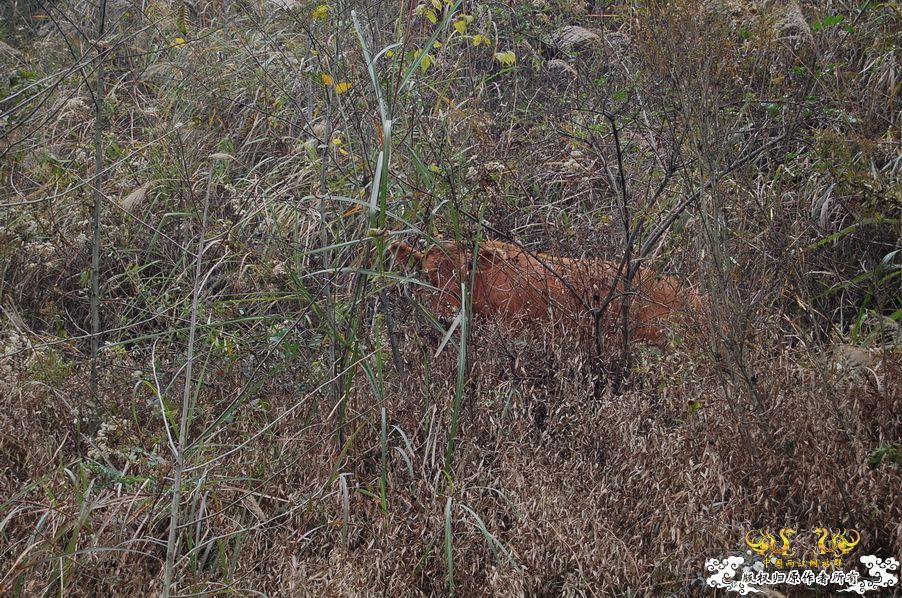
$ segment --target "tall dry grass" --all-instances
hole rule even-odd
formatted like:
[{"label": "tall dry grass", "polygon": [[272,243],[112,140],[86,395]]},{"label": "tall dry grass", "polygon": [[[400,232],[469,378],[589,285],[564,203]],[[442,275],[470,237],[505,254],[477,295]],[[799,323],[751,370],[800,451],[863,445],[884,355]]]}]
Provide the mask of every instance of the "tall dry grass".
[{"label": "tall dry grass", "polygon": [[[900,258],[898,12],[890,4],[800,3],[436,3],[107,1],[106,24],[100,29],[95,4],[75,1],[5,6],[0,51],[0,301],[4,317],[0,333],[0,589],[10,595],[182,595],[227,592],[273,595],[706,595],[704,560],[741,550],[743,533],[759,527],[853,527],[862,533],[861,554],[900,555]],[[441,238],[476,244],[487,238],[514,239],[531,249],[620,260],[682,277],[707,294],[709,309],[697,320],[677,325],[666,350],[629,346],[629,362],[549,327],[507,329],[462,310],[446,318],[431,314],[426,285],[384,251],[396,237],[426,246]],[[101,334],[92,334],[92,278],[96,280]]]}]

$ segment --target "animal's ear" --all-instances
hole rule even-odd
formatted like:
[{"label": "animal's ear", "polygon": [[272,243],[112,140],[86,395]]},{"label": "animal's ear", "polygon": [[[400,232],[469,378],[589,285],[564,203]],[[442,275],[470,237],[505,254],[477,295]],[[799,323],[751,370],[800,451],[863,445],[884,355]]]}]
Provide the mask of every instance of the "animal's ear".
[{"label": "animal's ear", "polygon": [[389,246],[387,251],[391,255],[400,263],[405,265],[408,264],[411,257],[418,263],[422,261],[423,256],[422,252],[418,251],[409,244],[403,241],[394,241]]},{"label": "animal's ear", "polygon": [[428,249],[423,255],[422,260],[422,266],[425,271],[432,272],[444,277],[448,277],[453,275],[461,256],[454,243],[448,243],[441,246],[437,245]]},{"label": "animal's ear", "polygon": [[508,261],[511,257],[507,251],[503,248],[498,246],[496,242],[489,241],[478,246],[478,262],[480,266],[490,266],[501,262]]}]

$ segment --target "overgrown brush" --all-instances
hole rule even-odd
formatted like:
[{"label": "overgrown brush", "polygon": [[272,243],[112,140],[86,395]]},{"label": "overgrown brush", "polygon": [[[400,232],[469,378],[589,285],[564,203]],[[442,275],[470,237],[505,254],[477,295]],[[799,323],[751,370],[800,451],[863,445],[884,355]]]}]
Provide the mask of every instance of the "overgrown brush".
[{"label": "overgrown brush", "polygon": [[[0,306],[0,414],[0,587],[5,595],[261,592],[268,595],[702,595],[705,559],[739,550],[745,531],[761,527],[853,527],[862,533],[861,554],[900,555],[900,319],[902,315],[902,202],[897,9],[888,3],[531,3],[428,2],[418,5],[304,2],[106,1],[102,25],[95,4],[17,2],[0,33]],[[515,240],[531,250],[607,259],[682,277],[706,295],[706,313],[677,327],[664,351],[625,343],[604,353],[551,327],[509,328],[473,317],[466,305],[446,318],[432,313],[428,286],[385,251],[398,238],[428,246],[444,238],[475,246],[490,238]]]}]

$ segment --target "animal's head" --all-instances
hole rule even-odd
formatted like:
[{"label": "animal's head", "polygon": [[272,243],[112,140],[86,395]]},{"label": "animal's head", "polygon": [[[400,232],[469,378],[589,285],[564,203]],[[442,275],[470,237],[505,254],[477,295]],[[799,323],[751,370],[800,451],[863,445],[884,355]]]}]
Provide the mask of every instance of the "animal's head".
[{"label": "animal's head", "polygon": [[404,241],[394,241],[388,248],[389,253],[401,264],[419,267],[423,281],[428,283],[445,293],[452,304],[459,307],[461,272],[467,272],[467,262],[466,253],[459,250],[453,242],[442,245],[435,245],[423,251],[419,251]]},{"label": "animal's head", "polygon": [[414,263],[420,263],[423,255],[422,253],[409,244],[403,241],[396,240],[389,244],[387,251],[400,265],[408,265],[412,259]]},{"label": "animal's head", "polygon": [[[418,265],[421,272],[420,279],[441,291],[439,301],[456,308],[460,307],[461,281],[469,282],[470,274],[472,270],[472,251],[451,241],[434,245],[423,251],[419,251],[403,241],[396,241],[389,246],[389,251],[400,263]],[[485,242],[478,250],[479,262],[471,295],[474,311],[489,313],[510,301],[512,283],[510,281],[517,273],[504,265],[509,258],[497,243]],[[499,291],[496,287],[502,287],[504,291]],[[499,292],[503,295],[497,298]]]}]

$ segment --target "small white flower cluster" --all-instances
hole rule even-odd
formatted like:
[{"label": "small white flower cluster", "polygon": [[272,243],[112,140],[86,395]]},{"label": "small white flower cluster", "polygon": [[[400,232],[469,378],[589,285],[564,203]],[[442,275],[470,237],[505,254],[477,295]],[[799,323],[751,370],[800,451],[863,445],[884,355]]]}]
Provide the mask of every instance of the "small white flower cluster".
[{"label": "small white flower cluster", "polygon": [[9,396],[17,385],[17,379],[18,375],[15,365],[22,360],[13,355],[27,346],[26,339],[15,330],[10,330],[0,336],[0,356],[5,355],[10,355],[10,357],[0,357],[0,395]]},{"label": "small white flower cluster", "polygon": [[504,173],[508,168],[502,163],[495,161],[491,161],[482,164],[481,168],[474,166],[469,167],[466,173],[467,179],[474,181],[478,180],[481,172],[490,173]]},{"label": "small white flower cluster", "polygon": [[29,215],[24,215],[16,228],[17,235],[24,240],[31,238],[38,233],[38,223],[36,219]]},{"label": "small white flower cluster", "polygon": [[56,122],[66,119],[77,119],[86,117],[89,113],[89,108],[84,98],[77,96],[65,100],[53,108],[57,111]]},{"label": "small white flower cluster", "polygon": [[560,164],[563,171],[569,174],[579,174],[585,172],[585,166],[580,161],[584,154],[579,150],[574,149],[570,153],[569,159]]},{"label": "small white flower cluster", "polygon": [[101,353],[103,357],[111,367],[117,371],[138,369],[130,353],[125,348],[120,345],[111,344],[107,341],[101,349]]},{"label": "small white flower cluster", "polygon": [[80,166],[86,168],[92,165],[92,157],[90,156],[85,148],[78,148],[73,155],[73,161]]},{"label": "small white flower cluster", "polygon": [[236,215],[236,220],[240,220],[247,216],[249,209],[253,207],[251,203],[246,201],[245,195],[238,192],[234,185],[228,184],[222,186],[224,193],[228,198],[228,202],[231,209]]},{"label": "small white flower cluster", "polygon": [[[17,330],[10,330],[0,337],[0,355],[4,355],[16,352],[22,350],[27,345],[24,338]],[[4,359],[3,361],[0,361],[0,372],[6,372],[6,368],[11,368],[11,360]]]},{"label": "small white flower cluster", "polygon": [[36,241],[26,242],[23,248],[23,254],[28,257],[25,266],[25,270],[32,270],[41,265],[47,265],[55,255],[57,251],[56,247],[51,243],[47,241]]},{"label": "small white flower cluster", "polygon": [[98,461],[107,459],[112,456],[121,456],[131,461],[135,455],[123,453],[120,448],[116,447],[117,442],[125,431],[127,423],[123,418],[113,417],[109,420],[102,422],[95,436],[93,446],[89,449],[88,456]]}]

